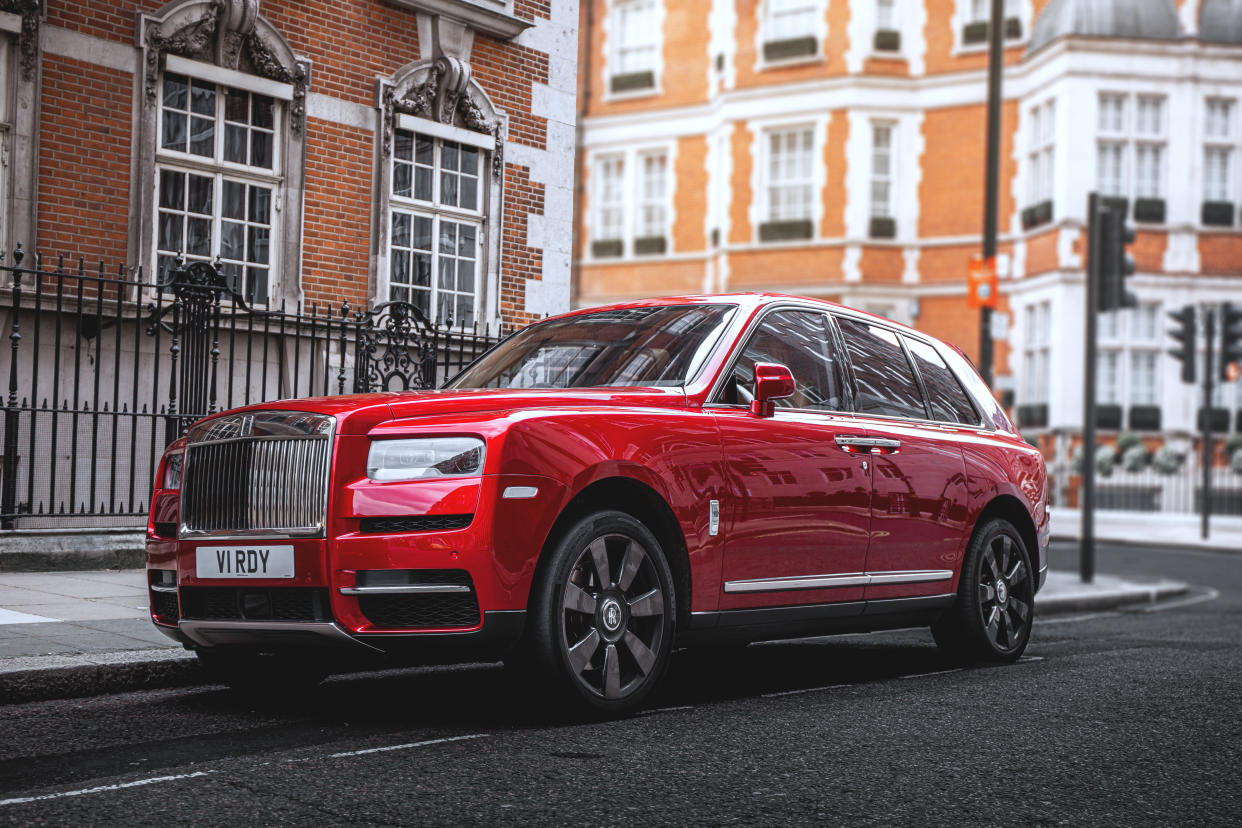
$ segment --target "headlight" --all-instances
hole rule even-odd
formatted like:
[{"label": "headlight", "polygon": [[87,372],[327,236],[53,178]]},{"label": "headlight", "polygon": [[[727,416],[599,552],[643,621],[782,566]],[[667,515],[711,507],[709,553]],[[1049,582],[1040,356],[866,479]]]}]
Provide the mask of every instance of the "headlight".
[{"label": "headlight", "polygon": [[485,448],[483,440],[470,437],[445,437],[375,441],[371,443],[367,465],[367,477],[375,481],[386,481],[478,475],[482,472]]},{"label": "headlight", "polygon": [[165,490],[179,490],[182,474],[184,453],[180,451],[168,454],[165,458],[165,461],[163,478],[161,484],[161,488]]}]

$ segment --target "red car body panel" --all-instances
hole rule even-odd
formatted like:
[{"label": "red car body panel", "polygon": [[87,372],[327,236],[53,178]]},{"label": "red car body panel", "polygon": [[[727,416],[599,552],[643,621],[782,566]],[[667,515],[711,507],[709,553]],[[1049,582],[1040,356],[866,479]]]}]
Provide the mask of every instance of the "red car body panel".
[{"label": "red car body panel", "polygon": [[[985,508],[1009,498],[1030,517],[1036,536],[1032,565],[1042,570],[1048,529],[1044,460],[995,409],[983,426],[949,426],[843,414],[782,412],[771,418],[709,404],[711,391],[757,314],[779,302],[834,311],[838,306],[768,295],[652,300],[618,307],[733,303],[739,307],[705,364],[683,389],[623,389],[456,390],[358,395],[269,402],[240,411],[306,411],[336,418],[324,537],[281,540],[295,549],[294,578],[246,582],[247,587],[327,587],[334,622],[357,638],[478,630],[489,612],[526,610],[537,568],[559,518],[593,485],[620,479],[649,491],[668,508],[684,548],[690,613],[704,616],[736,610],[835,603],[863,608],[865,601],[953,594],[970,532]],[[397,628],[372,625],[349,590],[362,570],[467,570],[478,598],[480,624],[474,628]],[[373,440],[464,435],[479,437],[487,444],[483,472],[479,476],[378,483],[367,478],[367,453]],[[195,549],[242,541],[163,537],[155,527],[177,522],[177,492],[156,488],[148,532],[148,570],[175,570],[177,587],[225,584],[196,578]],[[725,583],[816,574],[950,570],[952,578],[934,582],[748,592],[727,592]],[[362,519],[398,515],[473,515],[467,527],[415,532],[362,532]],[[902,448],[893,454],[854,455],[838,449],[832,440],[836,434],[899,438]],[[534,497],[509,500],[501,494],[511,487],[533,487]],[[720,504],[719,531],[712,533],[708,503]],[[176,635],[176,622],[152,613],[156,624]]]}]

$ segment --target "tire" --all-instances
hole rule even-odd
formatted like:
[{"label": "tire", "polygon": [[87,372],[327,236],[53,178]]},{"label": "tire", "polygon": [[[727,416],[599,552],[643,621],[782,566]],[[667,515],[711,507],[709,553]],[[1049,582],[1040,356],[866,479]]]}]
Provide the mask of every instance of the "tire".
[{"label": "tire", "polygon": [[589,709],[614,714],[627,712],[637,708],[657,685],[668,666],[675,630],[676,608],[674,582],[662,545],[646,526],[631,515],[617,511],[600,511],[585,517],[568,530],[553,550],[536,588],[529,650],[541,673],[569,699]]},{"label": "tire", "polygon": [[195,651],[198,661],[209,678],[242,693],[251,694],[306,691],[315,688],[327,676],[328,670],[312,661],[312,655],[297,657],[288,654],[259,652],[224,648],[200,648]]},{"label": "tire", "polygon": [[1020,658],[1027,646],[1034,618],[1034,581],[1028,552],[1019,532],[1005,519],[993,519],[977,528],[969,543],[963,563],[956,603],[932,627],[933,636],[940,648],[958,660],[969,662],[1012,662]]}]

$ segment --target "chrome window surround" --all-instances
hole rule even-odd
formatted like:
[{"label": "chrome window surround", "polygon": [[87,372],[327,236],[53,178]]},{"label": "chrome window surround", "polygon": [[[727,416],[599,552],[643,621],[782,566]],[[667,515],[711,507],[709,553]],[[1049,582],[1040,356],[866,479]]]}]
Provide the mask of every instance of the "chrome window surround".
[{"label": "chrome window surround", "polygon": [[[183,465],[178,538],[186,539],[248,540],[258,538],[283,539],[325,537],[329,495],[332,455],[336,426],[336,419],[329,415],[290,410],[278,410],[226,415],[195,425],[187,433],[187,443]],[[293,439],[326,444],[326,456],[322,461],[322,472],[317,481],[321,489],[318,511],[318,519],[312,525],[202,530],[191,528],[186,522],[186,484],[191,482],[190,470],[196,448],[215,445],[286,440]]]}]

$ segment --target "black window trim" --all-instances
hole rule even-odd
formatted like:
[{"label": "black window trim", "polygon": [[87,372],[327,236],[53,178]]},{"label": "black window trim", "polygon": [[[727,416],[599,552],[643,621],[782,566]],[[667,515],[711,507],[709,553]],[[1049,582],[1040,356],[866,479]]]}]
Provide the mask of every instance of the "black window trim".
[{"label": "black window trim", "polygon": [[729,410],[745,410],[748,406],[722,402],[719,398],[724,392],[726,383],[731,376],[736,365],[768,316],[774,313],[785,311],[797,311],[817,313],[824,317],[829,339],[828,344],[833,360],[833,369],[842,392],[843,409],[832,410],[784,407],[777,408],[776,413],[782,412],[821,415],[832,417],[854,417],[852,386],[852,377],[847,377],[841,357],[840,341],[836,334],[831,308],[815,304],[795,302],[782,302],[766,306],[754,318],[738,339],[733,351],[714,381],[703,407],[707,408]]}]

